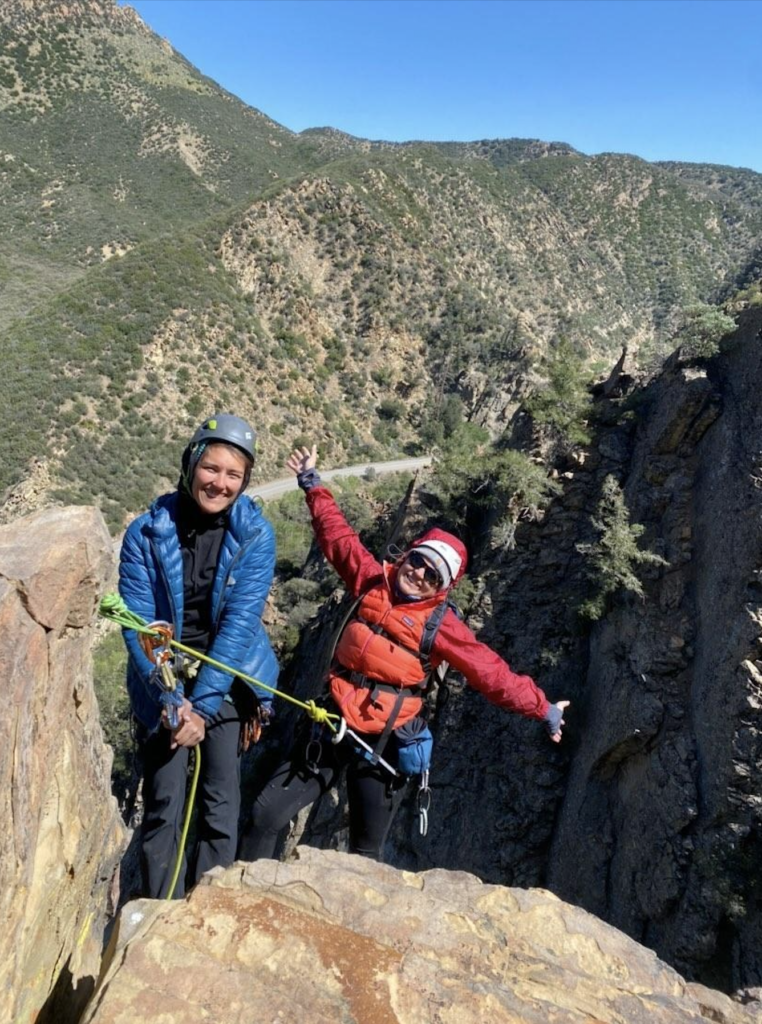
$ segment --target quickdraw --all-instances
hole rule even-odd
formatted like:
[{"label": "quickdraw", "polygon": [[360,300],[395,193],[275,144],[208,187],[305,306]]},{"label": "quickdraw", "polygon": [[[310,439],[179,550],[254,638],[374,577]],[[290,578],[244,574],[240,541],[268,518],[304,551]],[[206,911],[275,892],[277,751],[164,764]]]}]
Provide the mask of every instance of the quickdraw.
[{"label": "quickdraw", "polygon": [[421,775],[421,779],[416,799],[417,809],[419,820],[419,832],[421,836],[426,837],[428,830],[429,811],[431,806],[431,791],[429,787],[429,771],[425,770]]},{"label": "quickdraw", "polygon": [[149,624],[150,633],[140,632],[138,638],[141,646],[148,659],[158,668],[153,679],[165,695],[175,695],[162,701],[165,710],[167,722],[170,729],[177,729],[179,722],[179,709],[182,699],[177,693],[177,675],[170,663],[173,657],[170,645],[174,632],[173,626],[166,621],[158,620]]}]

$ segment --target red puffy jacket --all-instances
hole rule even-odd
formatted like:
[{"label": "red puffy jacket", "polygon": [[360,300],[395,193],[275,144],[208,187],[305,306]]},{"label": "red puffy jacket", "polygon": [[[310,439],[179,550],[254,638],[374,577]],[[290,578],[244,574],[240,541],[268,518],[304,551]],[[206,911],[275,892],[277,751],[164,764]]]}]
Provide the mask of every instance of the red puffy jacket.
[{"label": "red puffy jacket", "polygon": [[[446,598],[444,590],[426,601],[416,602],[397,601],[394,588],[396,566],[381,563],[364,547],[355,531],[349,524],[327,488],[318,485],[305,493],[312,520],[314,532],[323,553],[355,597],[362,595],[385,615],[395,631],[384,629],[403,643],[400,626],[410,629],[411,640],[436,605]],[[538,720],[545,718],[549,703],[543,692],[529,676],[515,674],[500,656],[478,638],[449,608],[442,619],[429,658],[433,667],[445,661],[464,676],[469,684],[496,705]],[[332,673],[331,690],[350,726],[366,733],[380,733],[395,699],[393,692],[376,694],[376,703],[382,706],[382,715],[368,710],[370,690],[357,688],[348,680]],[[382,652],[380,647],[368,643],[365,650],[368,660],[356,662],[377,671]],[[420,700],[406,700],[396,724],[402,724],[420,710]],[[451,544],[454,538],[439,531],[431,531],[419,539],[418,544],[427,538],[445,537]],[[369,676],[368,668],[346,665]],[[390,682],[408,685],[403,679],[389,679]],[[413,626],[405,626],[404,617],[411,620]],[[341,653],[341,639],[336,652]]]},{"label": "red puffy jacket", "polygon": [[[419,653],[425,626],[435,608],[446,599],[446,591],[441,592],[428,599],[414,602],[395,601],[393,596],[396,567],[383,563],[384,580],[363,595],[352,619],[343,630],[335,651],[336,668],[329,675],[330,690],[343,715],[351,727],[367,733],[381,732],[396,705],[395,726],[403,725],[421,712],[422,700],[417,691],[429,676]],[[403,687],[406,692],[400,704],[397,699]]]}]

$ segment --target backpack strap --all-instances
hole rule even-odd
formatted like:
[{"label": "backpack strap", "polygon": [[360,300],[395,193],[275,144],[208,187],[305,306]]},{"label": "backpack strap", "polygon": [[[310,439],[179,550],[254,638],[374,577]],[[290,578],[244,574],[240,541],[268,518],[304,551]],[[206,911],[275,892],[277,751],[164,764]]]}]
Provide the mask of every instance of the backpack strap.
[{"label": "backpack strap", "polygon": [[370,759],[372,764],[377,764],[385,749],[406,695],[401,690],[396,699],[383,730],[380,735],[373,749],[373,753]]},{"label": "backpack strap", "polygon": [[419,650],[423,667],[427,675],[431,674],[433,668],[429,656],[433,647],[436,637],[447,610],[451,609],[458,618],[462,620],[462,612],[449,597],[435,608],[424,625]]}]

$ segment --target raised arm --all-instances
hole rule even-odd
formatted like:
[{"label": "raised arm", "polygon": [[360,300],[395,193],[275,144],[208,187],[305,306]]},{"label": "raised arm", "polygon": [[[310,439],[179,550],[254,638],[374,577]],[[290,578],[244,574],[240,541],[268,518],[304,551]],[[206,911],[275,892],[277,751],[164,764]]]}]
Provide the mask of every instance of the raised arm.
[{"label": "raised arm", "polygon": [[371,583],[377,581],[383,571],[381,563],[364,547],[356,531],[349,524],[330,491],[320,483],[320,478],[317,472],[317,447],[313,444],[311,448],[295,449],[287,461],[286,466],[296,474],[299,486],[304,490],[307,504],[311,514],[314,533],[323,554],[339,575],[351,593],[356,596],[364,592]]}]

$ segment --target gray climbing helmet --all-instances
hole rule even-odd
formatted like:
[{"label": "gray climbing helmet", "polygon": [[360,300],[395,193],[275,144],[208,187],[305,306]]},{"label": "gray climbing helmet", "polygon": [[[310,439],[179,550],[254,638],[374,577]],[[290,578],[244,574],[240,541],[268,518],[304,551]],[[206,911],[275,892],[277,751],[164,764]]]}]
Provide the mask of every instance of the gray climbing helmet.
[{"label": "gray climbing helmet", "polygon": [[204,420],[194,433],[182,456],[182,482],[189,491],[196,467],[203,453],[210,444],[221,443],[231,445],[243,452],[247,459],[248,465],[242,490],[248,486],[250,471],[255,459],[256,435],[253,427],[241,418],[227,413],[216,413]]},{"label": "gray climbing helmet", "polygon": [[204,421],[195,432],[190,442],[190,447],[198,446],[201,442],[212,443],[225,443],[233,445],[242,450],[253,462],[255,458],[255,447],[256,435],[254,430],[244,419],[228,414],[215,414]]}]

